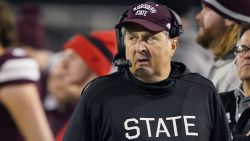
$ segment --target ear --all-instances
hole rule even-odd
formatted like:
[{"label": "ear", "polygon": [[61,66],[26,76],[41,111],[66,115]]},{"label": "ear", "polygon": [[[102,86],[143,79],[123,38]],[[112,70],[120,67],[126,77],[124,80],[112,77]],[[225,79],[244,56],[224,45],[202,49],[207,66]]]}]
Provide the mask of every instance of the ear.
[{"label": "ear", "polygon": [[174,37],[176,38],[171,39],[171,48],[172,46],[171,50],[172,48],[171,52],[171,56],[173,56],[178,46],[178,37]]},{"label": "ear", "polygon": [[234,22],[234,21],[227,19],[226,18],[224,22],[227,27],[229,27],[237,23]]}]

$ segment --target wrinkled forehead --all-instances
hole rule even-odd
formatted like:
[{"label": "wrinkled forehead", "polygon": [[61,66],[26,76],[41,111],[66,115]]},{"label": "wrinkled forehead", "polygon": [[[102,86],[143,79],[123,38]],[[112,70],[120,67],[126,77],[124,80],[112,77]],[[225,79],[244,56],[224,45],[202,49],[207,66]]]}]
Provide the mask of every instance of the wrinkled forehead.
[{"label": "wrinkled forehead", "polygon": [[155,32],[148,31],[142,30],[133,30],[129,31],[128,30],[125,34],[124,32],[124,36],[128,37],[133,36],[141,36],[145,38],[146,37],[152,37],[152,36],[156,37],[160,37],[164,35],[164,36],[169,37],[169,33],[167,31]]},{"label": "wrinkled forehead", "polygon": [[142,26],[138,25],[139,24],[130,23],[132,24],[128,24],[124,26],[123,25],[122,31],[124,36],[127,32],[130,33],[141,32],[145,32],[149,34],[156,35],[154,34],[158,34],[162,32],[166,34],[168,37],[169,33],[170,32],[163,30],[165,31],[158,32],[154,32],[147,29]]}]

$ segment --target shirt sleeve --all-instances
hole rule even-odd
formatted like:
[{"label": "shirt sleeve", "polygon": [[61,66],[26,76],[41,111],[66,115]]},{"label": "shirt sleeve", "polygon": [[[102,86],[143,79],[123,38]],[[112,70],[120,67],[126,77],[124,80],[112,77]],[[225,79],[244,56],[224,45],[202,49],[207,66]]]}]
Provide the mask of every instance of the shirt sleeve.
[{"label": "shirt sleeve", "polygon": [[0,68],[0,87],[4,85],[13,84],[36,82],[40,79],[40,75],[39,68],[37,63],[34,59],[30,58],[13,58],[8,60],[4,63],[2,65]]}]

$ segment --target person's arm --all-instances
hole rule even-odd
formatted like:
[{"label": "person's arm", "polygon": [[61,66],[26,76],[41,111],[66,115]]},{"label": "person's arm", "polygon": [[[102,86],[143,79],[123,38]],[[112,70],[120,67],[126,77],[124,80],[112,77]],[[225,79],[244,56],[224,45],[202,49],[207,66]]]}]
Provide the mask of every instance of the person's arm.
[{"label": "person's arm", "polygon": [[36,85],[33,83],[27,83],[29,84],[10,85],[3,87],[0,92],[0,97],[1,101],[7,109],[11,115],[20,131],[26,141],[53,141],[54,139],[50,128],[46,119],[44,111],[43,111],[41,102],[39,98],[38,91]]}]

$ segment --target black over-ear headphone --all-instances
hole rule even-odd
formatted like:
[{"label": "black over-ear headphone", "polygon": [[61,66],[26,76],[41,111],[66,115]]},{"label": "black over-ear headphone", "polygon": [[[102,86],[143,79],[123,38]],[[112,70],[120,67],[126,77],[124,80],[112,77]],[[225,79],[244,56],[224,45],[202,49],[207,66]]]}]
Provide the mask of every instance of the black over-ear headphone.
[{"label": "black over-ear headphone", "polygon": [[[118,26],[120,27],[116,27],[116,34],[117,46],[118,52],[114,58],[113,63],[116,67],[117,65],[119,70],[119,67],[123,68],[126,67],[130,67],[132,66],[130,61],[128,60],[126,60],[125,52],[124,37],[122,34],[122,26]],[[170,12],[171,16],[175,19],[173,21],[172,19],[171,27],[169,31],[169,37],[172,38],[178,37],[179,35],[183,33],[182,24],[183,26],[181,19],[177,13],[173,10],[167,7]],[[128,10],[126,10],[119,19],[119,20],[118,24],[122,22],[127,18],[128,14]]]},{"label": "black over-ear headphone", "polygon": [[173,10],[169,8],[168,8],[171,14],[171,15],[174,19],[172,23],[171,22],[171,27],[169,32],[169,36],[170,38],[174,38],[180,36],[180,34],[184,34],[183,33],[182,25],[183,26],[181,19],[177,13]]}]

